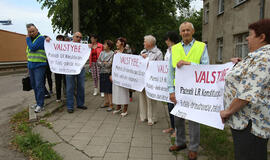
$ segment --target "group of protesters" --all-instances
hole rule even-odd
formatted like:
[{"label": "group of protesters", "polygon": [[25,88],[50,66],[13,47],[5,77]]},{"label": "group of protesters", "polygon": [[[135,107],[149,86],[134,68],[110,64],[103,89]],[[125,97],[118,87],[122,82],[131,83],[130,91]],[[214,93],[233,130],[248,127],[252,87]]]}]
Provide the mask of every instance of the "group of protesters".
[{"label": "group of protesters", "polygon": [[[220,112],[221,119],[230,125],[234,142],[235,160],[253,160],[258,159],[263,160],[267,160],[267,144],[270,133],[270,117],[269,113],[270,107],[270,32],[270,19],[264,19],[249,25],[249,35],[247,38],[250,53],[244,59],[236,58],[231,59],[235,64],[233,68],[225,78],[225,86],[224,101],[225,110]],[[181,42],[178,33],[171,31],[166,33],[164,40],[168,48],[164,58],[161,51],[156,44],[156,37],[147,34],[144,38],[144,48],[139,54],[144,58],[149,58],[149,61],[158,61],[163,60],[168,61],[169,65],[168,78],[168,87],[171,103],[167,103],[170,118],[170,128],[162,130],[165,133],[170,133],[176,137],[175,144],[169,148],[169,151],[178,151],[188,148],[188,160],[197,160],[200,141],[200,127],[199,123],[193,121],[189,121],[189,145],[187,146],[185,127],[185,119],[170,114],[172,110],[177,103],[175,95],[175,71],[185,65],[205,65],[209,64],[209,58],[206,44],[196,40],[192,37],[195,31],[193,24],[189,22],[183,22],[179,28],[179,32],[182,39]],[[128,105],[132,100],[132,90],[116,85],[112,81],[112,72],[113,56],[117,54],[130,53],[130,48],[127,44],[127,39],[123,37],[119,37],[115,42],[116,50],[113,51],[114,46],[114,42],[110,40],[105,40],[103,44],[99,43],[97,35],[90,35],[91,42],[88,46],[92,49],[89,59],[89,65],[94,83],[93,92],[94,96],[98,95],[98,87],[101,96],[104,97],[104,103],[101,107],[114,114],[119,114],[123,117],[128,116]],[[27,49],[28,65],[31,82],[35,95],[36,103],[33,107],[37,113],[44,109],[44,99],[45,95],[44,80],[46,68],[48,65],[44,48],[44,38],[33,24],[28,24]],[[75,95],[77,108],[84,110],[88,108],[84,105],[85,99],[84,91],[85,85],[85,70],[84,67],[78,75],[67,75],[55,74],[56,82],[56,86],[57,98],[57,102],[61,101],[61,80],[66,79],[66,104],[68,113],[74,113],[74,95]],[[157,121],[157,101],[147,97],[144,89],[139,95],[140,122],[146,122],[150,126],[154,125]],[[73,34],[72,42],[77,43],[81,43],[82,35],[79,31]],[[64,41],[65,36],[58,36],[57,40]],[[50,37],[45,39],[50,42]]]}]

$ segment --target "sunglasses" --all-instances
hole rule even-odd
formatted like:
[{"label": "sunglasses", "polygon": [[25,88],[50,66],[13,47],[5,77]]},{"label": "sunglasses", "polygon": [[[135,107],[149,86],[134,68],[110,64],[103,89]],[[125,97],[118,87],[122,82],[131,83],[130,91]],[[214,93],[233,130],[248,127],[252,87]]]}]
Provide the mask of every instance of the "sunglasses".
[{"label": "sunglasses", "polygon": [[78,36],[75,37],[78,38],[82,39],[82,37]]}]

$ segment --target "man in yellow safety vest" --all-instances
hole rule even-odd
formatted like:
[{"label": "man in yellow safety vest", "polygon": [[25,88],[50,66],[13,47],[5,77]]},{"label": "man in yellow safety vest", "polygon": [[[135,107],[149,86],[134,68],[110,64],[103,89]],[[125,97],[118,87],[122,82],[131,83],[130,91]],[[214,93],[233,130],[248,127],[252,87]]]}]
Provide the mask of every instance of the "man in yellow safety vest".
[{"label": "man in yellow safety vest", "polygon": [[47,59],[44,48],[44,42],[45,38],[38,32],[38,30],[34,24],[27,24],[26,26],[28,34],[26,38],[27,47],[26,52],[27,56],[29,73],[30,77],[31,85],[34,91],[36,103],[31,107],[36,110],[34,111],[36,112],[41,112],[44,108],[44,99],[45,91],[44,80],[45,72],[47,64]]},{"label": "man in yellow safety vest", "polygon": [[[189,22],[183,22],[179,28],[181,38],[182,36],[182,41],[172,47],[172,54],[170,58],[169,65],[168,81],[168,85],[170,96],[170,100],[176,104],[177,102],[175,96],[175,81],[174,83],[175,75],[175,67],[180,68],[184,65],[210,64],[209,63],[209,59],[206,44],[202,42],[198,41],[193,38],[193,35],[195,31],[193,24]],[[197,160],[197,152],[199,147],[200,139],[200,126],[197,122],[189,121],[189,127],[190,143],[188,149],[189,150],[188,155],[189,160]],[[176,116],[174,118],[175,123],[176,135],[176,140],[175,144],[169,148],[169,151],[179,151],[183,149],[187,148],[186,142],[185,129],[185,120]]]}]

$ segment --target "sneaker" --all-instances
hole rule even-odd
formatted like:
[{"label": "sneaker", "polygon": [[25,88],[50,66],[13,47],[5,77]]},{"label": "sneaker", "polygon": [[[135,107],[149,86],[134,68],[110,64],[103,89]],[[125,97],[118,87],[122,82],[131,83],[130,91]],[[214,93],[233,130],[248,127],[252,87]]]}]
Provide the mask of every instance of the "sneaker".
[{"label": "sneaker", "polygon": [[105,104],[100,107],[101,108],[105,108],[109,107],[109,104]]},{"label": "sneaker", "polygon": [[61,101],[61,99],[57,99],[56,102],[60,103]]},{"label": "sneaker", "polygon": [[101,93],[101,97],[104,97],[104,93],[102,91]]},{"label": "sneaker", "polygon": [[77,106],[78,109],[86,110],[88,108],[85,106]]},{"label": "sneaker", "polygon": [[95,97],[98,93],[98,88],[94,88],[94,92],[93,94]]},{"label": "sneaker", "polygon": [[46,99],[51,97],[49,94],[45,94],[44,98],[45,96],[45,100]]},{"label": "sneaker", "polygon": [[52,89],[49,93],[52,95],[53,93]]},{"label": "sneaker", "polygon": [[30,107],[33,109],[35,109],[37,106],[37,104],[35,104]]},{"label": "sneaker", "polygon": [[113,111],[113,108],[110,108],[110,107],[105,111],[109,112]]},{"label": "sneaker", "polygon": [[37,106],[34,111],[36,112],[34,113],[39,113],[44,110],[44,107]]},{"label": "sneaker", "polygon": [[75,111],[72,109],[67,109],[68,114],[69,113],[73,113]]}]

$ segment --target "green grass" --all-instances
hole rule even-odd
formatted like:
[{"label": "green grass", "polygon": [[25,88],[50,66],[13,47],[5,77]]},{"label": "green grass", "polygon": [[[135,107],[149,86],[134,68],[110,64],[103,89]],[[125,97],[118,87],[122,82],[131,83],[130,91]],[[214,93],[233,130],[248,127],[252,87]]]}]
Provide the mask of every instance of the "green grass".
[{"label": "green grass", "polygon": [[[200,145],[202,146],[203,150],[203,154],[207,156],[208,158],[208,160],[230,160],[234,159],[233,142],[230,140],[231,134],[228,130],[229,129],[220,130],[210,127],[204,125],[200,125]],[[174,145],[175,143],[175,139],[173,136],[171,139],[171,144]],[[172,154],[176,155],[180,153],[178,152],[172,152]],[[185,158],[186,158],[186,154],[182,154]]]},{"label": "green grass", "polygon": [[39,123],[40,124],[50,129],[52,129],[53,128],[51,124],[52,123],[50,123],[45,120],[40,120]]},{"label": "green grass", "polygon": [[200,136],[200,143],[204,150],[207,154],[209,158],[209,159],[218,160],[230,160],[234,159],[234,156],[233,143],[230,139],[231,135],[228,129],[220,130],[203,125],[200,125]]},{"label": "green grass", "polygon": [[[28,110],[26,109],[19,113],[18,113],[12,117],[11,121],[12,127],[16,134],[14,139],[12,141],[13,144],[17,147],[19,151],[23,152],[29,159],[38,160],[62,160],[63,158],[59,156],[59,154],[55,152],[52,148],[55,144],[53,144],[43,140],[42,139],[39,134],[33,133],[32,130],[33,124],[29,123],[28,120]],[[42,120],[38,123],[49,127],[50,127],[50,124],[43,120]]]}]

